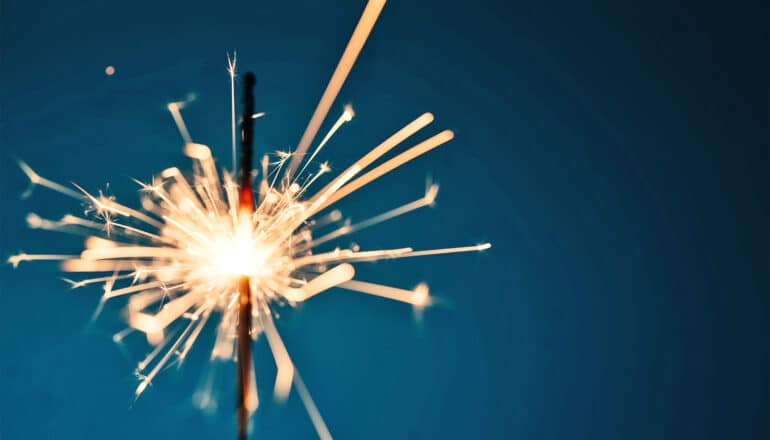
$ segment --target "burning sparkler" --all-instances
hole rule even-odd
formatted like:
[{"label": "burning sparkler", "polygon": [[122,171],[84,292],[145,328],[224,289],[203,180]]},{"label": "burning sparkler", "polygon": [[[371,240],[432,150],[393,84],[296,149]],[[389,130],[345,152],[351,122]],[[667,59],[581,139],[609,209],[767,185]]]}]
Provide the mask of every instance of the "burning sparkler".
[{"label": "burning sparkler", "polygon": [[[84,203],[86,216],[67,215],[55,221],[28,214],[29,227],[87,235],[84,250],[76,255],[22,253],[8,258],[15,267],[22,261],[59,260],[64,271],[99,275],[75,281],[70,279],[73,289],[100,282],[103,286],[102,302],[126,295],[129,328],[115,335],[117,342],[133,331],[141,331],[155,348],[137,365],[137,377],[141,378],[134,394],[140,396],[165,365],[183,362],[207,323],[219,317],[211,360],[237,360],[239,438],[246,438],[249,414],[259,406],[251,352],[251,340],[264,333],[277,367],[273,396],[285,400],[294,385],[320,438],[332,438],[275,327],[272,308],[278,305],[296,305],[334,286],[407,303],[419,308],[432,304],[426,284],[408,290],[356,280],[352,263],[484,250],[489,244],[416,251],[409,247],[382,250],[336,249],[326,252],[315,252],[323,244],[434,203],[439,188],[432,184],[421,198],[361,222],[339,224],[342,215],[336,210],[320,215],[340,200],[386,174],[452,139],[454,134],[446,129],[372,168],[379,159],[433,121],[432,113],[425,113],[405,125],[309,197],[313,184],[331,169],[324,162],[314,171],[313,159],[341,127],[355,116],[349,105],[305,162],[308,150],[377,19],[385,0],[370,0],[294,153],[279,153],[276,163],[267,156],[262,157],[257,188],[252,183],[252,145],[253,119],[263,114],[255,113],[253,97],[254,75],[243,76],[244,97],[241,118],[241,166],[237,183],[234,171],[220,174],[208,146],[193,142],[181,114],[182,102],[167,106],[185,142],[184,153],[193,160],[193,174],[187,178],[178,168],[167,168],[149,183],[140,183],[141,209],[131,208],[101,193],[93,194],[76,185],[73,190],[41,176],[22,161],[19,165],[33,186],[43,186]],[[235,95],[236,59],[228,57],[230,79],[233,162],[235,158]],[[317,227],[337,225],[332,231],[316,237]]]}]

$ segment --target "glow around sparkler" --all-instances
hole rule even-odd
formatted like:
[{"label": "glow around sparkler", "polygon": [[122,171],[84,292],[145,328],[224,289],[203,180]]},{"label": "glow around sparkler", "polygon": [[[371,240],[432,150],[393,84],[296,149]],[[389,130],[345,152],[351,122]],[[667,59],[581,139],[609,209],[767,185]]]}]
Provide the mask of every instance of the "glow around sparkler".
[{"label": "glow around sparkler", "polygon": [[[86,208],[82,215],[66,215],[57,220],[44,219],[33,213],[26,216],[29,227],[86,235],[84,249],[76,255],[21,253],[8,258],[12,265],[35,260],[59,260],[63,271],[90,275],[70,281],[73,288],[100,283],[103,288],[102,302],[127,296],[126,314],[129,328],[115,335],[116,342],[137,330],[155,347],[137,366],[137,397],[144,392],[160,371],[172,362],[182,363],[209,322],[216,326],[216,339],[210,354],[211,360],[230,360],[236,357],[239,291],[238,280],[248,279],[251,297],[252,339],[264,333],[277,367],[274,396],[285,400],[294,385],[320,437],[330,438],[329,431],[310,397],[275,326],[273,310],[276,306],[294,306],[334,286],[403,302],[422,308],[432,303],[426,284],[410,289],[386,286],[355,279],[354,264],[379,260],[485,250],[489,244],[422,250],[406,246],[390,249],[362,250],[357,247],[318,252],[319,246],[434,203],[439,188],[432,184],[419,198],[358,223],[345,222],[334,205],[347,196],[414,159],[450,141],[454,134],[446,129],[377,165],[378,160],[434,121],[432,113],[424,113],[395,132],[318,190],[318,179],[332,172],[328,164],[312,162],[340,127],[354,118],[353,108],[348,105],[311,154],[306,154],[385,2],[372,0],[368,5],[294,153],[280,152],[262,157],[256,187],[251,191],[257,207],[252,211],[243,209],[233,171],[219,171],[209,148],[193,141],[181,115],[182,103],[172,103],[167,106],[185,142],[184,152],[192,161],[192,173],[185,174],[177,168],[167,168],[148,183],[140,182],[141,208],[132,208],[102,193],[91,193],[78,186],[69,188],[39,175],[24,162],[19,163],[32,185],[46,187],[81,202]],[[235,156],[235,106],[236,60],[229,59],[233,160]],[[259,406],[253,368],[247,401],[250,412]],[[212,390],[203,389],[197,399],[203,404],[208,401]]]}]

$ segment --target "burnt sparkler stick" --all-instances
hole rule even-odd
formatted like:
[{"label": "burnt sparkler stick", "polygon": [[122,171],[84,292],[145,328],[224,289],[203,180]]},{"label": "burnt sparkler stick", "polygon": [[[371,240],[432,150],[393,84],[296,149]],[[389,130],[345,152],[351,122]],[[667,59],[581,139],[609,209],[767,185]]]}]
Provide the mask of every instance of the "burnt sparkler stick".
[{"label": "burnt sparkler stick", "polygon": [[239,305],[238,338],[237,386],[237,408],[238,440],[247,440],[249,411],[248,406],[250,380],[251,360],[251,344],[250,329],[252,321],[251,316],[252,306],[250,296],[249,278],[246,275],[240,278],[238,287],[240,296]]},{"label": "burnt sparkler stick", "polygon": [[250,213],[253,209],[252,176],[251,178],[253,156],[253,131],[254,121],[252,117],[254,113],[254,89],[256,82],[256,77],[252,72],[247,72],[243,77],[242,112],[240,121],[241,135],[241,146],[240,169],[239,181],[241,190],[240,195],[240,206],[241,210],[248,210]]},{"label": "burnt sparkler stick", "polygon": [[[252,306],[250,280],[248,276],[242,276],[238,282],[239,298],[238,344],[237,381],[237,412],[238,440],[246,440],[248,435],[249,400],[251,381],[252,358],[251,349]],[[253,73],[247,72],[243,79],[242,111],[240,120],[241,136],[241,150],[239,184],[240,182],[239,215],[251,217],[253,210],[252,173],[253,151],[253,139],[254,87],[257,79]]]}]

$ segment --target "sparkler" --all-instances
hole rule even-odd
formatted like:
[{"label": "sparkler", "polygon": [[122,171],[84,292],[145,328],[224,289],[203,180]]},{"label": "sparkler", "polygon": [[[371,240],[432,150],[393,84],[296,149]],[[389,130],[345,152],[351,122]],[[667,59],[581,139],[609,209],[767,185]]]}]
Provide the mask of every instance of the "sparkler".
[{"label": "sparkler", "polygon": [[[259,405],[251,352],[252,340],[264,334],[277,367],[273,396],[279,400],[287,399],[293,385],[320,438],[332,438],[276,328],[273,315],[274,306],[296,305],[334,286],[399,301],[421,308],[433,303],[425,283],[411,290],[355,280],[353,263],[485,250],[490,244],[419,250],[408,247],[363,251],[357,248],[317,251],[320,245],[434,203],[439,188],[432,184],[422,197],[361,222],[340,224],[341,214],[336,210],[320,215],[340,200],[403,165],[453,139],[453,133],[446,129],[370,169],[379,159],[434,121],[432,113],[425,113],[402,127],[309,197],[314,182],[332,170],[324,162],[313,172],[313,159],[341,127],[355,116],[349,105],[315,149],[300,171],[296,173],[385,4],[384,0],[370,0],[294,153],[277,153],[277,161],[270,163],[270,155],[262,157],[259,183],[255,189],[252,182],[253,142],[253,120],[265,113],[255,113],[253,95],[255,76],[247,73],[242,79],[241,156],[239,180],[225,170],[221,177],[209,148],[193,141],[181,115],[182,103],[167,106],[184,140],[184,153],[193,160],[193,175],[185,176],[177,167],[165,169],[149,183],[140,183],[141,209],[131,208],[100,192],[95,195],[76,185],[74,190],[39,175],[22,161],[19,165],[30,181],[30,189],[40,185],[77,200],[87,207],[84,216],[67,215],[56,221],[29,214],[26,221],[30,227],[86,235],[84,250],[78,254],[18,254],[7,259],[14,267],[24,261],[57,260],[65,272],[96,274],[91,278],[69,281],[73,289],[101,282],[104,291],[100,304],[117,297],[128,297],[126,312],[129,327],[113,336],[117,342],[137,330],[155,347],[137,366],[138,385],[134,395],[141,395],[164,367],[174,363],[181,365],[205,326],[219,317],[211,360],[237,360],[237,415],[239,439],[247,438],[249,416]],[[235,163],[235,95],[236,61],[227,57],[230,77],[232,149]],[[331,231],[317,237],[321,227],[335,226]],[[204,388],[202,401],[207,401],[212,390]]]}]

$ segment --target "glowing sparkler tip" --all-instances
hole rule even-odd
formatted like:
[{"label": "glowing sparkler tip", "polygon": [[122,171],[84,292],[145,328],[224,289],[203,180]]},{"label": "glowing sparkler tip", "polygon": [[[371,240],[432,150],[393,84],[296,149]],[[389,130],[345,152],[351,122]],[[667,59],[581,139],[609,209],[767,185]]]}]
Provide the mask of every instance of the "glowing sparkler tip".
[{"label": "glowing sparkler tip", "polygon": [[27,254],[23,253],[21,253],[16,255],[10,256],[7,260],[7,262],[12,265],[14,269],[18,267],[19,263],[23,261],[27,261]]},{"label": "glowing sparkler tip", "polygon": [[429,290],[428,285],[424,283],[420,283],[414,290],[411,298],[411,302],[414,306],[418,307],[422,307],[428,305],[430,299],[429,294]]},{"label": "glowing sparkler tip", "polygon": [[36,229],[41,227],[43,222],[40,216],[34,213],[28,213],[26,217],[27,226],[33,229]]},{"label": "glowing sparkler tip", "polygon": [[228,68],[227,70],[231,77],[233,77],[236,75],[237,55],[237,51],[234,51],[233,54],[232,59],[229,53],[226,54],[228,63]]},{"label": "glowing sparkler tip", "polygon": [[17,160],[18,164],[21,169],[28,178],[31,184],[38,184],[41,180],[41,176],[34,171],[27,163],[21,160]]},{"label": "glowing sparkler tip", "polygon": [[492,246],[492,244],[488,242],[486,243],[480,244],[476,246],[477,250],[480,251],[486,250],[491,248]]},{"label": "glowing sparkler tip", "polygon": [[114,333],[112,337],[113,342],[117,344],[122,342],[123,338],[123,336],[119,333]]},{"label": "glowing sparkler tip", "polygon": [[349,122],[354,118],[355,114],[355,112],[351,104],[345,104],[342,116],[344,122]]},{"label": "glowing sparkler tip", "polygon": [[162,171],[160,174],[162,178],[170,178],[181,174],[180,170],[176,167],[169,167]]},{"label": "glowing sparkler tip", "polygon": [[288,151],[283,151],[279,150],[275,152],[276,156],[278,156],[280,162],[284,161],[292,156],[292,152]]},{"label": "glowing sparkler tip", "polygon": [[184,150],[185,155],[191,158],[201,160],[207,160],[211,158],[211,152],[208,146],[202,144],[194,143],[186,143]]},{"label": "glowing sparkler tip", "polygon": [[144,380],[140,382],[135,391],[135,396],[137,397],[141,395],[145,390],[147,387],[149,383],[145,380]]},{"label": "glowing sparkler tip", "polygon": [[431,206],[434,204],[438,194],[439,189],[439,185],[437,184],[433,184],[428,187],[428,188],[424,197],[424,200],[427,205]]}]

